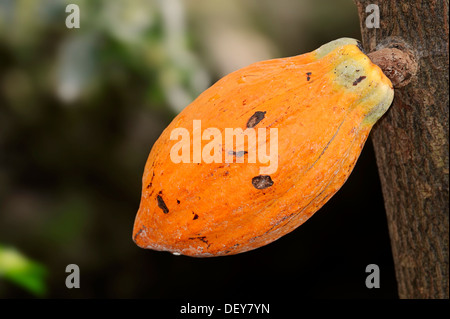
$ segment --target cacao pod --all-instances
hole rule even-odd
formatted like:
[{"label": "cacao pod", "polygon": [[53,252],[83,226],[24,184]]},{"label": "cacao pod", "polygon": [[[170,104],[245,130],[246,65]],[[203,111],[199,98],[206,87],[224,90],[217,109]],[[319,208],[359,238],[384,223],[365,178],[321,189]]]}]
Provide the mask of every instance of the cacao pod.
[{"label": "cacao pod", "polygon": [[[219,80],[182,111],[163,132],[152,148],[144,170],[141,199],[133,230],[133,239],[139,247],[198,257],[230,255],[245,252],[270,243],[300,226],[329,200],[345,182],[352,170],[373,125],[385,112],[391,104],[394,94],[391,82],[383,73],[360,49],[358,42],[354,39],[342,38],[324,45],[312,52],[297,56],[258,62],[236,71]],[[257,129],[258,142],[277,145],[276,154],[269,159],[277,165],[269,173],[267,157],[255,159],[255,148],[251,140],[251,131]],[[230,128],[236,130],[236,145],[224,143],[222,138]],[[173,137],[178,128],[190,133],[181,147]],[[262,135],[263,131],[276,128],[278,133]],[[205,130],[202,136],[199,122]]]}]

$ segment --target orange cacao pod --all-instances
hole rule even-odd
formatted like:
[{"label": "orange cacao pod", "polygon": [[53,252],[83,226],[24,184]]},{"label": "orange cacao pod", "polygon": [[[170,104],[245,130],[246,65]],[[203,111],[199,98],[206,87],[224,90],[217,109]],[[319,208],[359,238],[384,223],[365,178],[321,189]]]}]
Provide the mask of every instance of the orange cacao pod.
[{"label": "orange cacao pod", "polygon": [[[307,220],[335,194],[348,178],[373,125],[389,107],[393,98],[393,87],[382,71],[359,48],[356,40],[343,38],[331,42],[310,53],[297,56],[258,62],[227,75],[204,92],[178,115],[164,131],[151,150],[144,170],[141,201],[133,231],[133,239],[140,247],[199,257],[229,255],[248,251],[265,245],[292,231]],[[254,136],[264,144],[277,145],[276,154],[271,154],[270,159],[255,156]],[[227,134],[227,129],[240,129],[235,132],[236,145],[224,143],[222,137]],[[276,127],[278,133],[262,135],[263,131]],[[178,143],[173,135],[183,137]]]}]

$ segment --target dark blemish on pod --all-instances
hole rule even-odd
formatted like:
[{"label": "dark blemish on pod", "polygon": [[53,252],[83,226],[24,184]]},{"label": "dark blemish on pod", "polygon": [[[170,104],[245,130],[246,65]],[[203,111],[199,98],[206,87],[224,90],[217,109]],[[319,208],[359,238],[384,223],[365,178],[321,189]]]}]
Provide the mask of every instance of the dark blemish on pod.
[{"label": "dark blemish on pod", "polygon": [[166,205],[161,195],[162,193],[161,191],[157,197],[158,207],[162,209],[165,214],[169,213],[169,210]]},{"label": "dark blemish on pod", "polygon": [[246,105],[247,103],[247,99],[245,99],[242,101],[242,105]]},{"label": "dark blemish on pod", "polygon": [[193,220],[199,219],[197,218],[199,217],[196,213],[192,212],[194,215]]},{"label": "dark blemish on pod", "polygon": [[353,82],[353,86],[355,86],[367,77],[365,76],[361,76]]},{"label": "dark blemish on pod", "polygon": [[177,204],[180,204],[180,200],[177,199]]},{"label": "dark blemish on pod", "polygon": [[266,112],[258,111],[251,116],[247,123],[247,128],[252,128],[256,126],[259,122],[265,118],[265,116]]},{"label": "dark blemish on pod", "polygon": [[228,154],[231,155],[238,157],[241,157],[248,153],[247,151],[239,151],[237,152],[233,151],[229,151]]},{"label": "dark blemish on pod", "polygon": [[306,73],[307,77],[307,81],[308,81],[312,78],[310,77],[312,74],[312,72],[308,72]]},{"label": "dark blemish on pod", "polygon": [[252,180],[252,185],[257,189],[265,189],[272,186],[274,183],[269,175],[258,175],[260,176],[253,177]]}]

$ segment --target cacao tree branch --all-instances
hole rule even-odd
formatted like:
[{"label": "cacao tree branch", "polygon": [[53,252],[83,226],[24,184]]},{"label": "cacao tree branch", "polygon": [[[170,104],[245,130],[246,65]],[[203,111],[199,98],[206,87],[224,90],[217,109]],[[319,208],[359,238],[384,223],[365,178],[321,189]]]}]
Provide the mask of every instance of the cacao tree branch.
[{"label": "cacao tree branch", "polygon": [[[391,108],[375,127],[372,135],[384,198],[398,285],[399,297],[404,298],[449,298],[449,252],[448,248],[449,236],[449,152],[448,148],[449,118],[449,96],[448,92],[449,78],[448,68],[449,50],[448,0],[408,1],[355,0],[359,14],[363,45],[372,60],[380,66],[393,83],[395,90],[395,96]],[[371,4],[377,5],[380,13],[379,28],[366,26],[366,19],[371,12],[366,12],[366,7]]]}]

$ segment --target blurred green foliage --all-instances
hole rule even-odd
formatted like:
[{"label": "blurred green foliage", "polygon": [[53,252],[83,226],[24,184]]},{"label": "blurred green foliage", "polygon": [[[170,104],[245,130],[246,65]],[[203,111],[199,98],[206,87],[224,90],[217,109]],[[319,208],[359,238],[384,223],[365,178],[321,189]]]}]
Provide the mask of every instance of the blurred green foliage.
[{"label": "blurred green foliage", "polygon": [[30,292],[40,297],[44,295],[46,291],[45,282],[44,282],[46,274],[45,268],[40,264],[29,259],[15,249],[6,247],[0,245],[0,279],[5,278],[21,286]]}]

